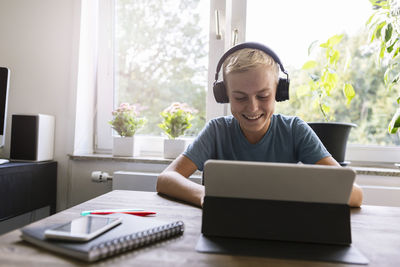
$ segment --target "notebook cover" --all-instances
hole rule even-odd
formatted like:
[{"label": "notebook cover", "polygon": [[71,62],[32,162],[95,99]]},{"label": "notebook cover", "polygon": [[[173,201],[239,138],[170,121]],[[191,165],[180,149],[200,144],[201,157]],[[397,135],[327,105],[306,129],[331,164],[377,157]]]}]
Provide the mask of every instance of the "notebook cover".
[{"label": "notebook cover", "polygon": [[369,263],[368,259],[357,249],[353,246],[339,245],[330,245],[294,242],[287,242],[263,240],[229,238],[213,237],[208,237],[201,235],[196,246],[196,251],[204,253],[211,253],[235,255],[259,257],[277,258],[286,259],[301,260],[318,261],[344,263],[365,265]]},{"label": "notebook cover", "polygon": [[[183,233],[183,222],[178,221],[172,222],[167,222],[159,220],[153,217],[145,217],[123,214],[114,214],[106,216],[123,217],[122,223],[99,236],[87,242],[79,242],[63,241],[46,239],[44,233],[46,229],[61,225],[65,222],[59,224],[47,223],[39,225],[35,224],[27,226],[21,229],[22,234],[21,237],[24,240],[41,247],[55,252],[71,256],[72,257],[89,262],[98,260],[125,251],[141,247],[147,244],[153,243]],[[130,248],[123,248],[120,243],[110,242],[132,234],[133,236]],[[91,248],[99,246],[100,244],[104,244],[112,246],[111,253],[107,253],[103,254],[105,247],[103,246],[97,250],[91,250]],[[155,235],[151,238],[142,238],[151,233],[142,233],[155,228],[159,229],[161,232]],[[167,230],[174,226],[175,231]]]}]

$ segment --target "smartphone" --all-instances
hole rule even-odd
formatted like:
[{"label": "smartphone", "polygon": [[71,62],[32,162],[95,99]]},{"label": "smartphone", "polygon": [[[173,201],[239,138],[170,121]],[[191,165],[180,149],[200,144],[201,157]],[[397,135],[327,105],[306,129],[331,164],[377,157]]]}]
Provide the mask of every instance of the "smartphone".
[{"label": "smartphone", "polygon": [[90,215],[88,216],[84,216],[73,220],[67,223],[57,227],[45,230],[45,237],[51,239],[55,239],[75,241],[88,241],[110,229],[116,226],[122,222],[122,218],[116,217],[111,217]]}]

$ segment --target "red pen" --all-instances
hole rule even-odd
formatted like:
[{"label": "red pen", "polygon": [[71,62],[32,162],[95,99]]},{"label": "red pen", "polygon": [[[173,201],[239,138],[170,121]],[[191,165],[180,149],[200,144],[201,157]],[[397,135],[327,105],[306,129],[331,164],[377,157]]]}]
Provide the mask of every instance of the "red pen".
[{"label": "red pen", "polygon": [[107,211],[109,212],[90,212],[90,214],[97,215],[105,215],[117,213],[130,214],[130,215],[145,216],[152,215],[156,214],[156,212],[148,211],[123,211],[111,212]]}]

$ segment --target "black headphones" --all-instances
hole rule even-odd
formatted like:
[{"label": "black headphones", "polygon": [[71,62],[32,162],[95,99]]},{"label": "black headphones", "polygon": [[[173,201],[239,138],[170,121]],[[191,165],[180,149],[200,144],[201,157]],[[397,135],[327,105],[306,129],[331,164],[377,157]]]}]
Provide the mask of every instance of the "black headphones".
[{"label": "black headphones", "polygon": [[218,75],[224,62],[228,56],[239,50],[246,48],[250,48],[260,50],[271,56],[274,61],[279,64],[281,71],[286,74],[286,78],[279,78],[276,94],[276,102],[284,101],[289,99],[289,76],[287,72],[284,68],[278,56],[271,49],[266,46],[259,43],[251,42],[246,42],[235,46],[229,49],[221,58],[218,63],[215,76],[215,81],[213,85],[213,91],[215,99],[218,103],[229,103],[229,99],[227,93],[226,88],[223,81],[218,81]]}]

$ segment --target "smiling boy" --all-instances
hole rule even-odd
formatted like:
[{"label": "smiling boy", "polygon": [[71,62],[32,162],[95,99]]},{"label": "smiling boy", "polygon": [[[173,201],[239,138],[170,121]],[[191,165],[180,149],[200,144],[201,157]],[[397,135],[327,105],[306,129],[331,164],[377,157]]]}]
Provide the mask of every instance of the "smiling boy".
[{"label": "smiling boy", "polygon": [[[219,117],[210,121],[184,153],[172,162],[159,176],[157,182],[157,191],[202,207],[204,195],[204,186],[192,182],[187,178],[197,170],[202,171],[206,160],[213,159],[272,162],[316,164],[340,166],[324,147],[316,135],[306,123],[297,117],[274,114],[276,97],[279,80],[279,74],[280,60],[278,64],[266,51],[270,49],[257,43],[256,48],[249,44],[243,43],[241,48],[224,58],[229,51],[223,56],[223,78],[227,96],[230,103],[232,116]],[[362,189],[354,184],[349,203],[351,207],[359,207],[362,202]]]}]

